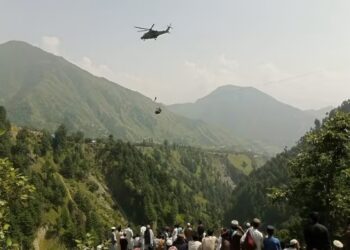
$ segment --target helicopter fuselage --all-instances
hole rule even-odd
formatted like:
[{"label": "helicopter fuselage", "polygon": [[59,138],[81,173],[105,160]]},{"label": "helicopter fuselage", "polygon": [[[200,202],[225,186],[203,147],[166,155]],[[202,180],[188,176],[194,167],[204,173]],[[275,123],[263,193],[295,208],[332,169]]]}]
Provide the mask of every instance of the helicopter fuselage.
[{"label": "helicopter fuselage", "polygon": [[159,36],[166,33],[170,33],[169,32],[168,30],[159,31],[155,30],[151,30],[147,32],[143,34],[144,35],[140,38],[143,40],[150,39],[155,39]]}]

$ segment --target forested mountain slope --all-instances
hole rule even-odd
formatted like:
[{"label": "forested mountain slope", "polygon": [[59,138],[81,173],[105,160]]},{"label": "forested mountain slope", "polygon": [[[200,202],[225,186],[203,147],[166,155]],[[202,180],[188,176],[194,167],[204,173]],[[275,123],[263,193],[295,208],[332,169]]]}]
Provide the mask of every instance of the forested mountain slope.
[{"label": "forested mountain slope", "polygon": [[12,122],[21,126],[30,126],[36,128],[43,128],[53,131],[60,124],[64,123],[69,131],[82,130],[87,136],[105,136],[112,134],[117,138],[133,141],[141,141],[146,138],[151,138],[159,143],[166,139],[172,142],[195,145],[204,145],[208,146],[219,145],[239,146],[241,142],[238,137],[233,137],[230,133],[218,128],[210,126],[201,121],[196,121],[174,114],[162,106],[163,110],[162,114],[157,116],[154,113],[156,105],[152,100],[139,93],[128,89],[102,78],[94,76],[60,57],[55,56],[35,47],[23,42],[13,41],[0,45],[0,105],[5,106]]},{"label": "forested mountain slope", "polygon": [[[287,229],[284,236],[297,237],[302,238],[302,223],[311,211],[320,211],[323,222],[330,228],[333,237],[338,237],[343,233],[346,221],[337,218],[348,218],[350,203],[350,174],[350,99],[339,107],[331,111],[328,117],[321,122],[316,122],[313,130],[304,135],[296,146],[279,154],[270,160],[262,167],[251,173],[248,179],[243,179],[237,186],[234,192],[234,200],[232,209],[228,213],[228,217],[234,214],[242,220],[246,220],[255,216],[262,218],[265,224],[275,224],[277,227]],[[330,187],[326,188],[329,183]]]},{"label": "forested mountain slope", "polygon": [[0,160],[5,158],[37,188],[26,205],[14,200],[9,200],[9,215],[7,219],[10,226],[9,234],[13,241],[28,250],[37,236],[36,243],[47,249],[60,246],[70,249],[75,245],[74,239],[80,239],[88,232],[94,236],[97,243],[107,238],[107,232],[111,225],[126,225],[127,221],[134,226],[152,223],[159,226],[172,225],[176,222],[183,224],[189,221],[196,222],[199,218],[209,226],[219,226],[231,205],[232,190],[240,180],[246,178],[250,171],[260,166],[265,160],[263,156],[246,153],[211,151],[185,146],[170,144],[166,141],[162,144],[142,143],[135,145],[110,138],[93,140],[84,138],[82,132],[68,133],[64,126],[60,126],[53,135],[45,131],[11,127],[7,119],[5,110],[0,107],[0,129],[7,131],[0,137]]},{"label": "forested mountain slope", "polygon": [[168,106],[169,109],[176,113],[196,119],[200,119],[211,124],[219,124],[226,127],[233,133],[254,141],[259,142],[266,146],[268,146],[276,151],[280,151],[286,146],[294,145],[297,141],[313,124],[313,122],[316,117],[312,114],[283,103],[264,93],[252,87],[241,87],[230,85],[226,85],[218,88],[208,95],[198,100],[194,103],[178,104]]}]

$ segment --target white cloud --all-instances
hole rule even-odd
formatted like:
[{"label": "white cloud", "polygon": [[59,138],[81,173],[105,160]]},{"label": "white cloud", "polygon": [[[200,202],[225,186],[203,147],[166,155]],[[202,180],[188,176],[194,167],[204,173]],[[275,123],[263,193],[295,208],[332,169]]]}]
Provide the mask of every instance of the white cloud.
[{"label": "white cloud", "polygon": [[221,66],[229,70],[234,70],[234,71],[238,69],[239,65],[239,63],[235,60],[227,57],[227,56],[223,54],[219,56],[219,61],[221,65]]},{"label": "white cloud", "polygon": [[83,69],[96,76],[103,77],[109,80],[133,90],[140,91],[146,95],[151,96],[152,91],[144,86],[150,86],[150,81],[133,74],[126,72],[116,72],[111,69],[108,65],[97,63],[89,57],[85,56],[76,62],[76,64]]},{"label": "white cloud", "polygon": [[59,38],[55,36],[43,36],[41,39],[41,48],[42,48],[48,52],[49,52],[55,55],[59,55],[59,48],[61,43]]},{"label": "white cloud", "polygon": [[86,56],[82,57],[77,63],[80,67],[94,75],[107,78],[111,80],[115,80],[115,75],[114,73],[107,65],[103,64],[99,64],[92,61],[93,60]]}]

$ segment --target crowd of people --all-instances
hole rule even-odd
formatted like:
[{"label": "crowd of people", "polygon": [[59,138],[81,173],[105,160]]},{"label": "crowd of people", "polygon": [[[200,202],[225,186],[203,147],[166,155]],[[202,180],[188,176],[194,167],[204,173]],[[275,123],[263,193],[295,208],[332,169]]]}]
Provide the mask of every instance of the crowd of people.
[{"label": "crowd of people", "polygon": [[275,235],[275,229],[272,225],[268,225],[265,229],[265,235],[260,230],[261,222],[258,218],[253,219],[251,223],[247,223],[241,226],[237,220],[232,220],[230,228],[222,228],[216,237],[212,229],[206,229],[200,220],[195,229],[189,222],[184,229],[178,224],[171,229],[167,226],[155,236],[150,225],[142,226],[138,234],[134,234],[129,224],[123,231],[120,227],[112,227],[110,237],[112,245],[110,250],[263,250],[298,250],[302,249],[311,250],[350,250],[350,221],[342,239],[338,239],[331,242],[328,230],[325,226],[319,223],[319,214],[315,212],[310,215],[310,224],[304,229],[304,245],[301,245],[297,239],[290,239],[287,243],[281,242]]}]

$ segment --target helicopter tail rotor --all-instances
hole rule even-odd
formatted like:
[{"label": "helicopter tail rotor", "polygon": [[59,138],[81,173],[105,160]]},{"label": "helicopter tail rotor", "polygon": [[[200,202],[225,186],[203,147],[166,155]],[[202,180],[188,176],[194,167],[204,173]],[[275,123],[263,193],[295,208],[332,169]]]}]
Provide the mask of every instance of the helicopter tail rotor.
[{"label": "helicopter tail rotor", "polygon": [[172,29],[173,28],[171,24],[169,24],[166,31],[169,33],[170,33],[170,29]]}]

